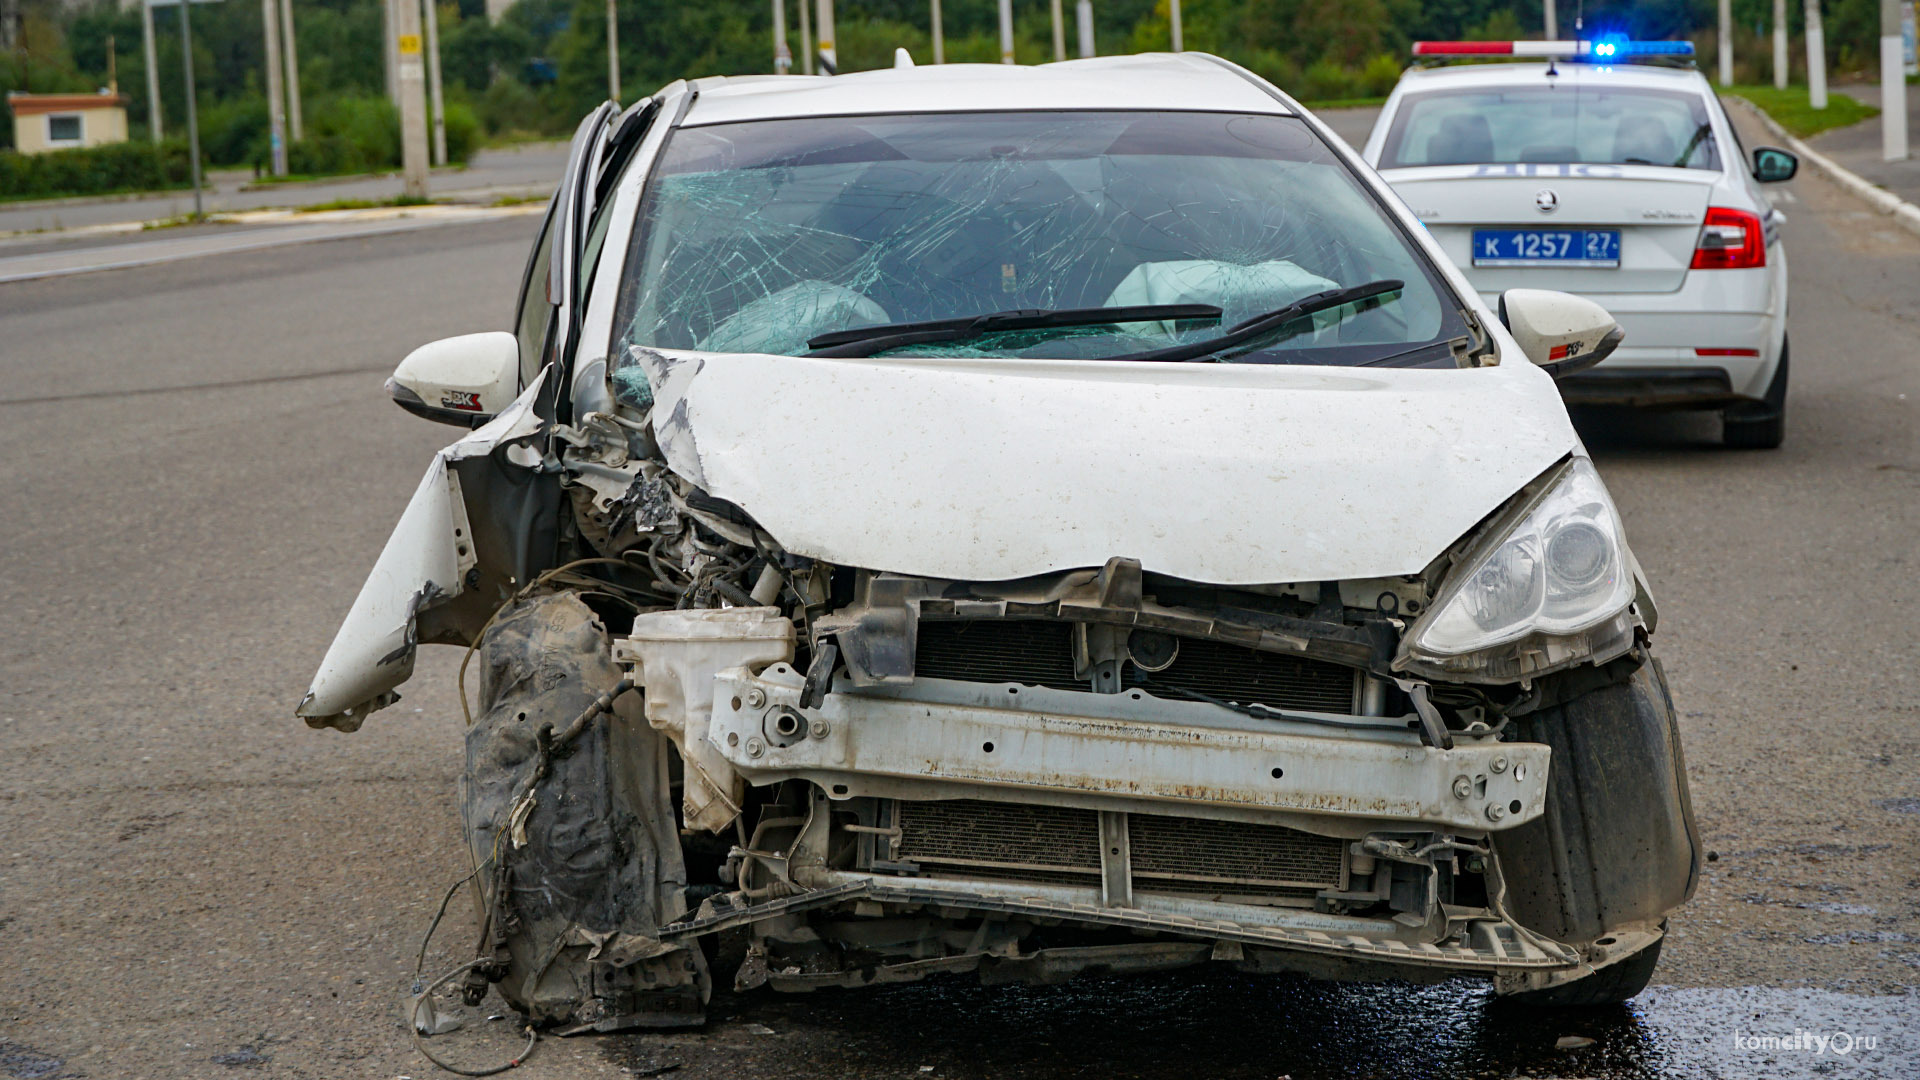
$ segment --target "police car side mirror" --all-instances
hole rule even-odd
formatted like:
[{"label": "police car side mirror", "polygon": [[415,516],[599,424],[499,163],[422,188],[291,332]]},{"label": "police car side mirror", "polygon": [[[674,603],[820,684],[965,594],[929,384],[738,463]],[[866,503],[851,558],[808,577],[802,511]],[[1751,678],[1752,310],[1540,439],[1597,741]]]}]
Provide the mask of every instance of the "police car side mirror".
[{"label": "police car side mirror", "polygon": [[1529,359],[1557,379],[1593,367],[1615,350],[1625,333],[1606,309],[1587,299],[1562,292],[1532,289],[1510,289],[1500,295],[1499,316]]},{"label": "police car side mirror", "polygon": [[396,404],[414,414],[433,421],[469,427],[478,427],[513,402],[518,390],[519,351],[517,339],[511,333],[496,331],[440,339],[415,349],[398,366],[385,386]]},{"label": "police car side mirror", "polygon": [[1791,179],[1796,175],[1799,162],[1795,154],[1778,148],[1761,146],[1753,151],[1753,175],[1756,181],[1763,183],[1783,182]]}]

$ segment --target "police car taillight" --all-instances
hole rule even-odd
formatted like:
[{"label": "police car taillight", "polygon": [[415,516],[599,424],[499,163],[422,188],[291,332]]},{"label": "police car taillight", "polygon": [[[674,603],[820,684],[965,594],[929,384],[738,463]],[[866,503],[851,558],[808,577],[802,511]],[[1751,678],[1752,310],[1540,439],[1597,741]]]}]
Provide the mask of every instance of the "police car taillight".
[{"label": "police car taillight", "polygon": [[1762,223],[1757,214],[1737,209],[1710,207],[1706,213],[1691,264],[1691,269],[1728,269],[1765,267],[1765,247]]}]

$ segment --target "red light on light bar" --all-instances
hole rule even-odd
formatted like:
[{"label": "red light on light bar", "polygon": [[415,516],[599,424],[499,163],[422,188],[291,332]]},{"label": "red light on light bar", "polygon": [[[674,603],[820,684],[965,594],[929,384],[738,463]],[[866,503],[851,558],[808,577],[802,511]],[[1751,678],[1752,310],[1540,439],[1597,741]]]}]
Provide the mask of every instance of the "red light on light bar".
[{"label": "red light on light bar", "polygon": [[1706,357],[1759,357],[1758,349],[1743,348],[1699,347],[1694,350],[1697,356]]},{"label": "red light on light bar", "polygon": [[1413,54],[1434,56],[1447,55],[1512,55],[1514,42],[1468,41],[1422,41],[1413,43]]}]

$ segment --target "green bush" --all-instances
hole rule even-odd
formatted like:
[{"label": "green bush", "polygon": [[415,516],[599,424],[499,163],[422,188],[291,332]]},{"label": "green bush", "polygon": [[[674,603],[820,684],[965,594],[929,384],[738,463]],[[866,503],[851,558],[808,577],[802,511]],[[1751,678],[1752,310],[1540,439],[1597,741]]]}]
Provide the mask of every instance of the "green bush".
[{"label": "green bush", "polygon": [[[205,105],[197,111],[202,154],[215,165],[257,165],[266,160],[269,150],[269,125],[265,98],[258,96],[249,96]],[[169,115],[167,130],[184,129],[184,120]]]},{"label": "green bush", "polygon": [[465,104],[457,102],[446,102],[444,115],[446,147],[449,162],[463,164],[469,161],[478,146],[480,133],[480,122],[474,110]]},{"label": "green bush", "polygon": [[1302,75],[1298,97],[1306,103],[1340,100],[1359,96],[1359,80],[1352,71],[1330,60],[1322,59],[1309,66]]},{"label": "green bush", "polygon": [[1381,54],[1370,59],[1358,76],[1361,96],[1374,97],[1386,97],[1398,83],[1404,67],[1396,56]]},{"label": "green bush", "polygon": [[128,142],[90,148],[26,154],[0,149],[0,199],[72,196],[183,187],[190,183],[190,163],[184,140],[170,140],[161,144]]}]

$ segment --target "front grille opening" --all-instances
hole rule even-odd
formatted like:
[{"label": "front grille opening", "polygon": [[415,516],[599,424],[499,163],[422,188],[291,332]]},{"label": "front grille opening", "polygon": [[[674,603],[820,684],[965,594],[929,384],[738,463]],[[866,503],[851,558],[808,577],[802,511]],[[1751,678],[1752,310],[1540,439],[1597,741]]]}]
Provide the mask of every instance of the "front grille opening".
[{"label": "front grille opening", "polygon": [[[892,820],[900,832],[882,869],[911,870],[924,875],[1094,886],[1102,879],[1098,815],[1090,810],[969,800],[893,803]],[[1310,898],[1320,890],[1344,888],[1345,841],[1284,827],[1171,816],[1134,814],[1128,816],[1128,843],[1134,887],[1137,891],[1185,894]]]},{"label": "front grille opening", "polygon": [[[1356,669],[1324,661],[1267,652],[1203,638],[1179,638],[1179,652],[1168,668],[1150,675],[1125,664],[1121,689],[1138,688],[1163,699],[1200,701],[1209,697],[1276,708],[1348,714],[1356,713],[1360,674]],[[915,676],[987,683],[1008,683],[1089,692],[1089,681],[1075,676],[1072,623],[1042,620],[974,619],[919,622]]]}]

